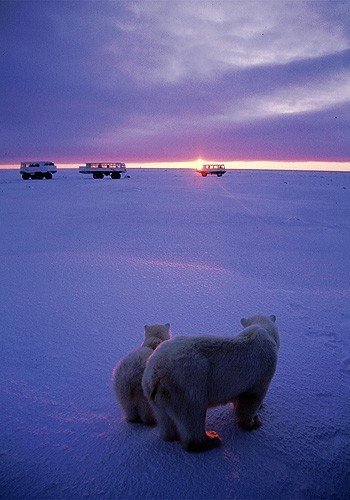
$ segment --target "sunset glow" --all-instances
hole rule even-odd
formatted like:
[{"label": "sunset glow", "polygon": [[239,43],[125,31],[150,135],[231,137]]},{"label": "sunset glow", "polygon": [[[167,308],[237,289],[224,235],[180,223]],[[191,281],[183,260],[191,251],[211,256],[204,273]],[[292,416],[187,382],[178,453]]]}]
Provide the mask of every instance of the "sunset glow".
[{"label": "sunset glow", "polygon": [[[216,160],[210,161],[197,159],[199,160],[176,162],[151,162],[153,163],[131,162],[126,164],[128,169],[138,169],[142,168],[153,169],[183,169],[196,170],[200,169],[204,163],[224,163],[227,170],[287,170],[310,171],[323,171],[328,172],[337,171],[350,172],[350,162],[285,162],[263,161],[228,161]],[[77,168],[85,162],[69,163],[61,163],[55,162],[59,169],[70,169]],[[0,169],[18,169],[20,164],[0,164]]]},{"label": "sunset glow", "polygon": [[27,159],[49,159],[64,167],[107,158],[125,162],[131,168],[197,168],[203,161],[224,162],[227,168],[254,168],[312,170],[349,170],[350,41],[347,3],[341,0],[327,0],[320,2],[276,0],[218,1],[117,1],[54,2],[34,1],[17,2],[4,0],[1,9],[3,24],[0,34],[2,45],[0,64],[2,93],[0,135],[0,165],[15,165]]}]

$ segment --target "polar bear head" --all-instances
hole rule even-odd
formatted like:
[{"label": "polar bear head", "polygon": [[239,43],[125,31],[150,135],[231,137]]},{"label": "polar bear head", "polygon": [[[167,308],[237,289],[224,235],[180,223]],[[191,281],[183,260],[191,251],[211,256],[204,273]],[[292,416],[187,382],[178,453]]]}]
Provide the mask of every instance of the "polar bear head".
[{"label": "polar bear head", "polygon": [[277,327],[275,323],[276,321],[276,316],[274,315],[267,316],[261,315],[256,315],[249,318],[242,318],[241,321],[242,326],[245,328],[253,326],[253,325],[261,328],[267,331],[271,335],[277,346],[279,348],[280,344],[279,335]]},{"label": "polar bear head", "polygon": [[276,322],[276,316],[274,315],[266,316],[260,315],[256,315],[249,318],[242,318],[241,321],[242,326],[245,328],[254,324],[263,325],[268,325]]},{"label": "polar bear head", "polygon": [[171,336],[170,331],[170,323],[164,324],[144,325],[145,333],[145,340],[142,346],[150,347],[154,349],[159,345],[162,341],[170,339]]}]

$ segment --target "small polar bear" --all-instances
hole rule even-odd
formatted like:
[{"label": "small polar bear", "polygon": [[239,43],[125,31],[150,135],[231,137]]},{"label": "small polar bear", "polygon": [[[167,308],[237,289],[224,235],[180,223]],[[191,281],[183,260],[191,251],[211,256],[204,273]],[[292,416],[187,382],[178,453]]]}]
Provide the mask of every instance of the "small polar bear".
[{"label": "small polar bear", "polygon": [[216,432],[204,430],[207,408],[225,404],[230,402],[234,404],[238,425],[245,430],[257,429],[261,424],[257,412],[266,394],[276,368],[278,350],[280,342],[275,316],[264,317],[260,315],[240,320],[244,330],[234,338],[206,336],[187,337],[183,336],[174,338],[163,344],[150,356],[145,369],[142,382],[143,390],[153,408],[162,439],[168,440],[180,440],[184,450],[197,452],[209,450],[220,445],[221,441]]},{"label": "small polar bear", "polygon": [[133,423],[144,423],[148,425],[155,425],[155,420],[154,415],[152,410],[142,391],[142,378],[147,360],[157,347],[164,341],[170,339],[170,323],[165,324],[145,325],[145,339],[141,346],[137,349],[128,354],[125,358],[118,363],[113,372],[112,380],[116,396],[123,410],[126,420]]}]

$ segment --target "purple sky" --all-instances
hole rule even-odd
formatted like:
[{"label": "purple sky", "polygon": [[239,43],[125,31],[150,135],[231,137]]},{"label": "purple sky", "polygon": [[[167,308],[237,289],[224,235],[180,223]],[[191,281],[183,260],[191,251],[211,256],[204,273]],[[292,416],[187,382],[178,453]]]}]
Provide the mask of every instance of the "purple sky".
[{"label": "purple sky", "polygon": [[0,163],[10,163],[28,159],[48,159],[58,162],[73,162],[100,159],[131,161],[186,161],[199,157],[226,160],[300,160],[349,161],[350,59],[350,2],[337,0],[312,2],[294,1],[151,1],[0,1],[0,87]]}]

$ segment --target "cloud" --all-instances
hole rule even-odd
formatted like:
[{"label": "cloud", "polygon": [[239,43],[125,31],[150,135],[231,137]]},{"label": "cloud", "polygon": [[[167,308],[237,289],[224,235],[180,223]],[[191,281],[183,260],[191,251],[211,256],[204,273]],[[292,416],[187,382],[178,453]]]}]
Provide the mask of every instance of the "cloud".
[{"label": "cloud", "polygon": [[345,71],[332,76],[324,81],[316,82],[312,82],[308,85],[297,85],[285,87],[266,94],[249,96],[241,104],[241,110],[234,105],[229,113],[224,114],[225,119],[236,122],[286,115],[295,115],[321,111],[341,105],[350,101],[350,71]]},{"label": "cloud", "polygon": [[[327,13],[315,3],[301,1],[295,2],[276,0],[265,2],[258,0],[249,0],[245,2],[219,1],[215,2],[201,1],[173,1],[131,2],[128,6],[130,17],[127,21],[115,21],[116,28],[127,38],[130,45],[130,59],[123,61],[124,68],[134,79],[143,84],[152,84],[156,82],[177,83],[187,79],[191,80],[213,78],[227,71],[267,65],[285,64],[297,60],[312,59],[340,52],[349,48],[349,42],[341,24],[327,21]],[[119,56],[119,42],[109,45],[108,49],[111,55],[115,51]]]},{"label": "cloud", "polygon": [[234,103],[230,104],[229,100],[224,100],[217,109],[199,109],[189,115],[185,113],[159,116],[153,119],[137,112],[131,116],[128,122],[114,131],[110,130],[94,139],[95,143],[106,144],[117,143],[121,145],[128,142],[131,136],[137,145],[144,141],[157,140],[166,136],[179,137],[185,132],[193,135],[230,124],[244,124],[248,122],[253,123],[263,119],[282,117],[289,117],[318,112],[337,107],[350,101],[350,71],[345,71],[334,75],[321,82],[311,82],[307,85],[292,85],[280,88],[271,92],[254,95],[241,96],[235,99]]},{"label": "cloud", "polygon": [[[105,1],[79,2],[44,2],[39,1],[3,2],[6,11],[1,20],[0,39],[2,46],[0,91],[4,97],[0,104],[0,143],[3,158],[38,157],[90,158],[116,157],[135,160],[184,159],[202,155],[248,158],[283,157],[284,153],[305,158],[320,154],[330,158],[344,157],[348,120],[350,79],[349,74],[349,33],[346,19],[347,3],[340,1],[207,1]],[[303,134],[309,135],[312,127],[312,142],[303,140]]]}]

